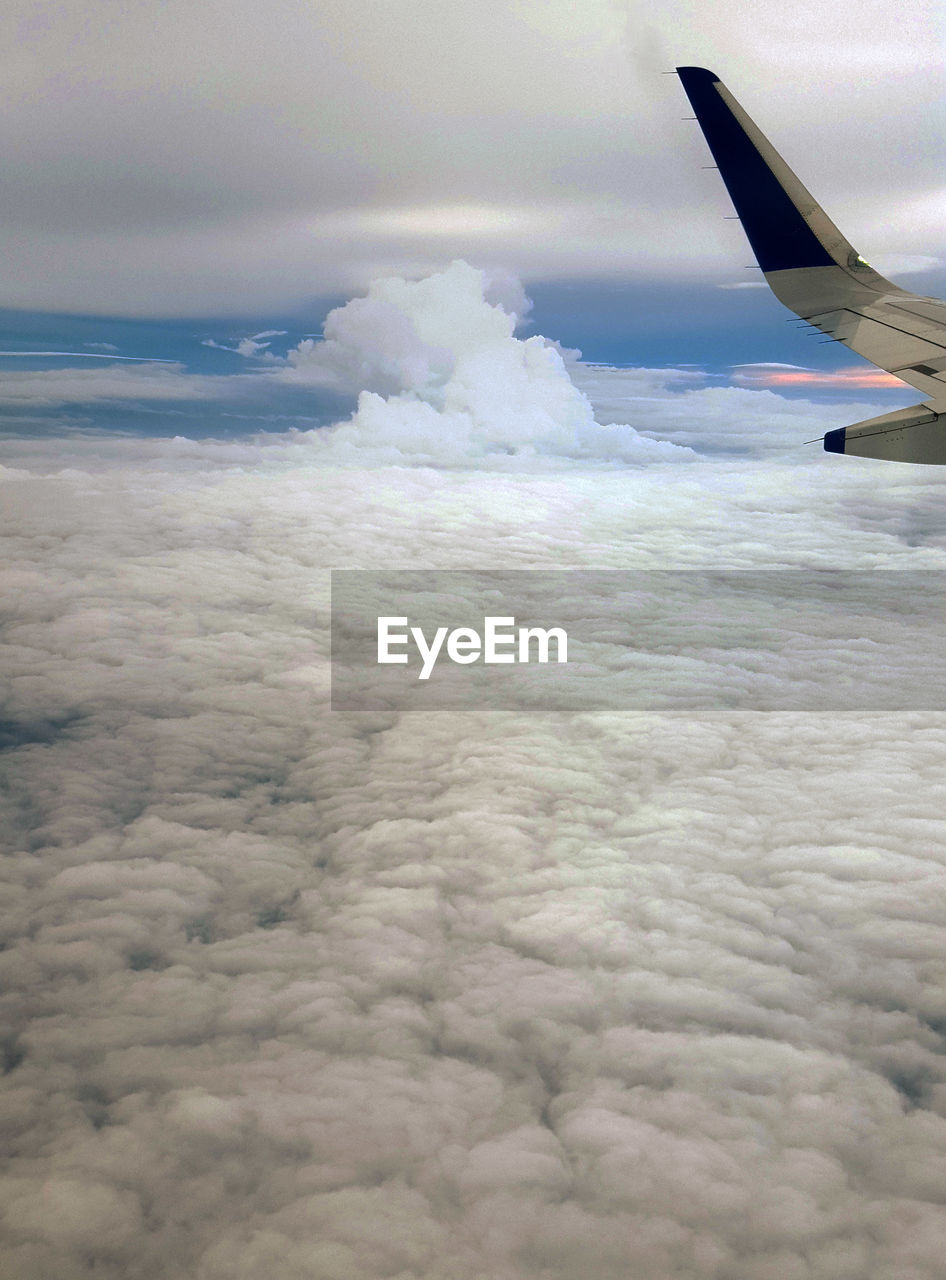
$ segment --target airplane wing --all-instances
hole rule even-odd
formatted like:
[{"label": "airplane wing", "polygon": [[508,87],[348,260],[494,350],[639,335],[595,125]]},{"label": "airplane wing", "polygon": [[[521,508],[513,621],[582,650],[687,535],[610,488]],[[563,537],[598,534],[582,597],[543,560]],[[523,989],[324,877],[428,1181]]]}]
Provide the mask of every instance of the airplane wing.
[{"label": "airplane wing", "polygon": [[826,433],[823,445],[828,452],[909,462],[946,464],[946,302],[909,293],[874,271],[842,235],[714,73],[701,67],[680,67],[676,69],[766,280],[778,300],[808,323],[925,394],[923,403]]}]

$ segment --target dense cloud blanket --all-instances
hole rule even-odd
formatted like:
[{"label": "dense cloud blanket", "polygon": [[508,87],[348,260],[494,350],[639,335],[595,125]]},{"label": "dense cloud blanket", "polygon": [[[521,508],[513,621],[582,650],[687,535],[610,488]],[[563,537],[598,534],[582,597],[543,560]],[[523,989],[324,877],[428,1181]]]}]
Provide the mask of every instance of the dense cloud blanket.
[{"label": "dense cloud blanket", "polygon": [[944,720],[941,714],[659,714],[333,713],[327,709],[329,567],[666,568],[945,568],[942,486],[935,473],[824,461],[716,462],[644,442],[638,464],[571,457],[558,438],[556,469],[381,465],[363,441],[341,451],[303,434],[256,444],[85,440],[9,445],[2,493],[7,552],[3,826],[8,841],[3,988],[4,1274],[15,1280],[380,1280],[936,1280],[946,1253]]}]

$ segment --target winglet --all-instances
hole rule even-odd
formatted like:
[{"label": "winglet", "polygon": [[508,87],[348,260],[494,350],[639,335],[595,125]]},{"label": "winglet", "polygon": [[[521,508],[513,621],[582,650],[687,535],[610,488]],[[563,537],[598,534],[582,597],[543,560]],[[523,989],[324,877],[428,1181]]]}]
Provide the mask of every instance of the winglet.
[{"label": "winglet", "polygon": [[677,71],[763,273],[833,265],[848,269],[859,269],[860,258],[713,72],[700,67],[678,67]]},{"label": "winglet", "polygon": [[946,415],[936,413],[929,405],[922,404],[896,410],[852,425],[827,432],[823,439],[825,452],[894,461],[943,465],[946,461]]}]

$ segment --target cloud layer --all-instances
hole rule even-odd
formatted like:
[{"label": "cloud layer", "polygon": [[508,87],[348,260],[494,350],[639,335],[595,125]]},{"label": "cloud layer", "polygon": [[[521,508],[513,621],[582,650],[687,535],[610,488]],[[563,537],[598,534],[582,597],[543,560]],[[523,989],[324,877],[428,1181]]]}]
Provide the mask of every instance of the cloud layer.
[{"label": "cloud layer", "polygon": [[263,12],[249,0],[209,1],[198,16],[181,0],[124,5],[106,0],[102,22],[89,24],[85,5],[66,0],[38,16],[28,0],[9,0],[0,16],[0,68],[11,93],[0,133],[0,250],[5,264],[0,305],[113,314],[246,314],[301,302],[316,278],[325,292],[362,286],[382,271],[424,271],[456,255],[502,264],[535,279],[676,278],[729,271],[745,259],[739,231],[716,220],[727,204],[717,178],[697,172],[707,155],[675,80],[660,74],[683,62],[708,65],[723,75],[867,257],[893,253],[910,266],[936,251],[941,215],[938,111],[940,29],[930,6],[901,7],[888,0],[825,6],[803,0],[774,24],[767,4],[717,4],[711,26],[683,0],[654,8],[639,1],[484,0],[474,8],[454,0],[408,0],[395,7],[358,0],[329,0],[307,9],[276,0]]},{"label": "cloud layer", "polygon": [[[481,317],[488,362],[447,338],[444,280],[404,296],[427,355],[418,364],[416,338],[377,342],[368,405],[324,442],[306,432],[258,442],[100,440],[10,443],[3,478],[7,605],[3,823],[10,845],[2,977],[5,1025],[3,1230],[5,1273],[14,1280],[146,1278],[333,1280],[666,1280],[937,1280],[946,1244],[942,1200],[946,1114],[942,809],[946,730],[941,715],[514,715],[506,712],[332,714],[327,710],[328,568],[946,567],[942,482],[937,472],[815,456],[803,462],[697,458],[669,447],[623,460],[573,456],[590,416],[546,344],[528,347],[459,270],[449,277],[451,299]],[[354,306],[335,319],[335,341],[373,330],[378,311]],[[415,453],[385,461],[410,421],[436,424]],[[423,451],[457,422],[451,466],[431,466]],[[778,397],[744,389],[728,401],[729,434],[739,436],[738,408]],[[518,424],[525,415],[549,454],[527,451]],[[519,394],[502,437],[496,396]]]}]

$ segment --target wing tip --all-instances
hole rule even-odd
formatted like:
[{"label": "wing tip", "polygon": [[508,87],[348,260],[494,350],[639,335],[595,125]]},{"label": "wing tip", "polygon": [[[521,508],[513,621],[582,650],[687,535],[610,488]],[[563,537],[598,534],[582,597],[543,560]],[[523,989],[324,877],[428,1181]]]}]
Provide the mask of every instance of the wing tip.
[{"label": "wing tip", "polygon": [[845,454],[845,439],[847,427],[837,428],[826,433],[823,439],[825,452],[840,454]]},{"label": "wing tip", "polygon": [[675,70],[680,79],[685,83],[695,84],[701,81],[705,83],[720,83],[720,78],[715,73],[703,67],[691,66],[677,66]]}]

